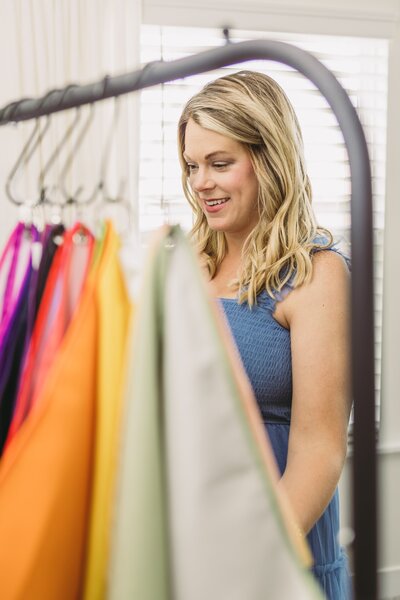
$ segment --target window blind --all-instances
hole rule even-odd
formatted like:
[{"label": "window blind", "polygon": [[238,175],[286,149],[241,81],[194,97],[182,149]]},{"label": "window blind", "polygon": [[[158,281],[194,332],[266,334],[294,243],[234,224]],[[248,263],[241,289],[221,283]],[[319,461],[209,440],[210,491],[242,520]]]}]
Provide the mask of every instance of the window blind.
[{"label": "window blind", "polygon": [[[348,159],[342,134],[335,117],[325,99],[310,81],[291,68],[275,62],[257,60],[186,78],[142,91],[141,100],[139,189],[139,227],[144,241],[149,233],[164,222],[180,223],[185,230],[190,230],[193,216],[181,190],[181,175],[177,152],[177,125],[184,103],[206,83],[222,75],[242,69],[255,70],[269,74],[283,87],[294,107],[302,128],[307,166],[313,189],[313,204],[318,223],[330,229],[344,251],[350,255],[350,173]],[[386,148],[388,41],[383,39],[291,34],[232,30],[230,34],[233,41],[256,39],[274,39],[294,44],[310,52],[332,71],[348,93],[364,127],[371,159],[373,198],[375,273],[376,417],[379,422],[380,394],[383,256]],[[143,64],[156,60],[172,60],[209,49],[225,43],[220,30],[215,29],[143,25],[141,31],[141,60]]]}]

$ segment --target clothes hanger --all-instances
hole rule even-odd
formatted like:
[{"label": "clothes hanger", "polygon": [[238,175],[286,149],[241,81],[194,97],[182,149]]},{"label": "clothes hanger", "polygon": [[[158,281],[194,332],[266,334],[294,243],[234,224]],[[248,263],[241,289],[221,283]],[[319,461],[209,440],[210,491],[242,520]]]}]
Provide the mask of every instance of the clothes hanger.
[{"label": "clothes hanger", "polygon": [[40,173],[38,184],[41,203],[56,206],[60,206],[62,202],[55,200],[55,195],[51,195],[59,189],[59,184],[53,184],[52,186],[46,185],[46,177],[58,156],[63,148],[69,140],[81,117],[81,113],[80,108],[76,108],[75,117],[65,132],[65,133],[44,166]]},{"label": "clothes hanger", "polygon": [[108,182],[108,173],[110,161],[110,157],[113,145],[116,143],[118,126],[121,108],[121,100],[119,96],[114,99],[114,107],[113,114],[108,132],[106,137],[106,141],[101,161],[99,188],[101,192],[101,208],[105,209],[109,206],[119,206],[125,209],[125,215],[122,220],[124,224],[123,231],[118,231],[122,237],[125,232],[130,232],[132,221],[132,208],[125,193],[126,185],[126,179],[120,178],[117,190],[115,196],[110,192]]},{"label": "clothes hanger", "polygon": [[10,172],[7,178],[5,187],[6,195],[13,204],[20,207],[23,206],[28,206],[32,208],[38,205],[41,201],[40,196],[31,203],[25,198],[20,198],[15,191],[16,178],[23,168],[28,164],[34,153],[42,141],[50,125],[50,116],[47,116],[43,130],[41,127],[40,118],[37,118],[34,128]]},{"label": "clothes hanger", "polygon": [[123,197],[123,193],[125,186],[125,181],[121,178],[119,185],[117,195],[113,196],[108,192],[107,177],[110,156],[113,144],[116,138],[116,133],[119,120],[120,110],[120,98],[116,97],[114,101],[114,109],[110,127],[107,135],[106,142],[101,162],[100,173],[100,180],[99,184],[103,202],[108,202],[112,203],[121,201]]},{"label": "clothes hanger", "polygon": [[83,205],[88,205],[94,202],[100,190],[100,182],[97,183],[89,196],[84,199],[81,199],[81,195],[84,187],[81,185],[72,193],[69,192],[66,187],[66,178],[70,170],[78,152],[94,118],[95,110],[94,104],[90,104],[88,116],[76,139],[75,143],[66,160],[60,174],[59,181],[61,190],[64,197],[64,206]]}]

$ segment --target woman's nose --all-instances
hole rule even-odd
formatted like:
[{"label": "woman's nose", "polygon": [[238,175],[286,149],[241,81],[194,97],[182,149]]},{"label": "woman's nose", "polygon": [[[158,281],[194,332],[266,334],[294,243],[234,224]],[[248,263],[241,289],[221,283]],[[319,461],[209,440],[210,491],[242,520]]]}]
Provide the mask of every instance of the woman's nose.
[{"label": "woman's nose", "polygon": [[200,169],[196,172],[198,173],[193,174],[192,183],[193,188],[197,192],[205,191],[206,190],[210,190],[214,188],[215,184],[210,176],[209,171]]}]

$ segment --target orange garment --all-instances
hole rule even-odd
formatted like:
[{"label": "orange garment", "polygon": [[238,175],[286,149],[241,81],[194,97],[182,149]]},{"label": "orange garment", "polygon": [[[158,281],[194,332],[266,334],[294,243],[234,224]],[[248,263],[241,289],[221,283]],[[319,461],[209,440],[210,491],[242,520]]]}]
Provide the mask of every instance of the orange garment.
[{"label": "orange garment", "polygon": [[7,600],[74,600],[81,597],[89,503],[91,487],[96,391],[97,315],[95,299],[98,268],[92,268],[87,278],[75,312],[50,366],[31,411],[9,444],[0,463],[0,579],[1,597]]},{"label": "orange garment", "polygon": [[[62,244],[56,253],[49,274],[35,325],[30,342],[23,370],[13,418],[11,424],[6,445],[8,445],[30,410],[41,388],[76,307],[93,252],[94,240],[93,235],[78,222],[74,227],[66,233]],[[74,240],[83,231],[85,235],[85,244],[77,244]]]}]

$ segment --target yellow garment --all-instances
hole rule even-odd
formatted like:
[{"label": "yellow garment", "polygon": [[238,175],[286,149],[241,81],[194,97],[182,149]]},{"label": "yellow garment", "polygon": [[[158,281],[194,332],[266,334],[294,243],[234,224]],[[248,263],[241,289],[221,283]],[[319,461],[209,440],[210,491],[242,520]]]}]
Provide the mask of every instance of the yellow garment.
[{"label": "yellow garment", "polygon": [[96,290],[98,270],[93,269],[85,282],[76,310],[40,389],[37,402],[9,445],[0,463],[0,579],[1,597],[7,600],[73,600],[81,597],[86,546],[88,511],[91,490],[96,390],[97,332]]},{"label": "yellow garment", "polygon": [[88,600],[99,600],[105,597],[105,575],[108,556],[110,521],[114,487],[114,478],[121,403],[125,366],[125,354],[131,309],[127,291],[119,260],[119,239],[112,225],[107,223],[104,244],[104,251],[99,269],[96,290],[96,301],[98,313],[98,352],[96,422],[93,481],[90,523],[90,531],[88,539],[88,555],[83,599]]}]

